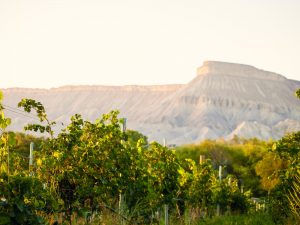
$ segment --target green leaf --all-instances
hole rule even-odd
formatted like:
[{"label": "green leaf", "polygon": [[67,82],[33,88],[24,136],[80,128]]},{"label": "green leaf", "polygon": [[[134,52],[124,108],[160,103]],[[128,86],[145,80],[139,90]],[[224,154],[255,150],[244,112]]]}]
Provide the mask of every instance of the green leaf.
[{"label": "green leaf", "polygon": [[13,146],[16,145],[16,134],[12,132],[10,132],[8,137],[8,141],[9,145]]},{"label": "green leaf", "polygon": [[297,97],[300,98],[300,89],[298,89],[295,94],[296,94]]},{"label": "green leaf", "polygon": [[11,224],[11,220],[9,216],[4,214],[0,214],[0,225]]},{"label": "green leaf", "polygon": [[21,212],[23,212],[24,208],[24,206],[23,202],[17,202],[16,204],[18,208],[20,211]]}]

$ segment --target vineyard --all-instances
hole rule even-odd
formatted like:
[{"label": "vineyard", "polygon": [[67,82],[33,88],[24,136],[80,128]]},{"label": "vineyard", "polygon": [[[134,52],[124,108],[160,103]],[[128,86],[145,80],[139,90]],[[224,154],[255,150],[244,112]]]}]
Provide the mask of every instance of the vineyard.
[{"label": "vineyard", "polygon": [[[38,137],[7,131],[10,121],[4,114],[1,105],[0,126],[1,130],[0,151],[0,224],[170,224],[236,224],[234,221],[240,224],[300,224],[300,132],[288,134],[278,141],[262,141],[255,139],[247,140],[236,137],[229,142],[208,140],[199,144],[182,146],[172,149],[154,142],[150,144],[146,137],[138,132],[125,129],[126,120],[118,117],[118,111],[112,111],[93,122],[84,120],[78,113],[71,117],[70,124],[58,134],[54,134],[53,129],[55,122],[48,119],[45,108],[41,103],[31,99],[22,99],[18,106],[28,113],[35,113],[40,123],[26,125],[25,130],[44,133],[46,137]],[[30,142],[35,143],[29,151]]]}]

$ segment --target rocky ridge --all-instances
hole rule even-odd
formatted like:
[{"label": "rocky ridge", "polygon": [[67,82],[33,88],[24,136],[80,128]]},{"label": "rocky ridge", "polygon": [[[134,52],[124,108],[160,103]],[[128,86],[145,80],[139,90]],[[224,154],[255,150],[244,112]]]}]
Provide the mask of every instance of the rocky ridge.
[{"label": "rocky ridge", "polygon": [[[294,92],[300,87],[300,81],[290,80],[279,74],[261,70],[252,66],[230,63],[211,61],[206,61],[197,71],[197,75],[189,84],[181,85],[135,86],[68,86],[50,89],[24,89],[20,88],[4,89],[4,105],[15,107],[21,98],[32,98],[42,102],[45,106],[50,118],[60,123],[67,124],[71,115],[78,113],[88,120],[93,120],[113,109],[119,109],[122,116],[128,118],[128,128],[138,130],[148,136],[150,140],[160,141],[165,137],[170,144],[180,144],[194,142],[209,138],[213,139],[220,138],[229,139],[236,135],[247,138],[254,137],[265,139],[279,139],[284,133],[300,129],[300,101],[294,96]],[[25,123],[32,122],[29,118],[8,110],[5,113],[14,120],[10,129],[19,130]]]}]

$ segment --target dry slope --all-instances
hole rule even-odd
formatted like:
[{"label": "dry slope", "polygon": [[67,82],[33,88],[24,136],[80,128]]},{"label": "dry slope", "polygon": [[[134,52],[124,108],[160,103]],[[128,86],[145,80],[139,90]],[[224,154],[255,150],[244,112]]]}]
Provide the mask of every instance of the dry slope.
[{"label": "dry slope", "polygon": [[[300,82],[287,79],[281,75],[261,70],[251,66],[238,64],[212,61],[206,61],[198,70],[197,76],[190,82],[184,85],[136,86],[109,87],[105,86],[70,86],[46,90],[42,89],[24,89],[16,88],[3,90],[4,94],[4,105],[15,107],[21,98],[32,98],[43,102],[51,119],[67,124],[70,116],[76,113],[82,114],[86,119],[93,120],[99,117],[102,113],[106,113],[113,109],[121,110],[121,116],[128,117],[128,128],[136,129],[149,136],[150,140],[161,141],[164,136],[170,144],[179,144],[199,141],[208,138],[231,138],[235,135],[246,137],[256,137],[266,139],[272,138],[277,139],[287,131],[300,130],[300,103],[294,96],[294,91],[300,87]],[[7,110],[7,114],[15,121],[11,129],[20,130],[23,125],[31,119]],[[63,127],[58,124],[57,129]]]}]

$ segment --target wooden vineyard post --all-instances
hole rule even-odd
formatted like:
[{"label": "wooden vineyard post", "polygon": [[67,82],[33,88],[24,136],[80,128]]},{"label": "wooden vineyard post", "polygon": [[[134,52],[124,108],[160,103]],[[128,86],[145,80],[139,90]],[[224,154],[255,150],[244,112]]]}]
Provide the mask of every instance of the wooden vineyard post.
[{"label": "wooden vineyard post", "polygon": [[205,155],[200,155],[199,160],[199,164],[202,165],[205,161]]},{"label": "wooden vineyard post", "polygon": [[[123,206],[124,202],[124,197],[121,192],[120,194],[119,192],[119,216],[121,224],[122,225],[124,224],[124,220],[123,218],[124,208]],[[125,118],[123,118],[122,131],[124,134],[126,131],[126,125],[127,119]]]},{"label": "wooden vineyard post", "polygon": [[[222,175],[222,167],[220,164],[219,169],[219,181],[221,185]],[[220,216],[220,205],[218,202],[217,207],[217,216]]]},{"label": "wooden vineyard post", "polygon": [[[165,219],[164,217],[165,223],[163,224],[168,225],[169,224],[168,221],[168,216],[169,218],[168,213],[169,210],[168,209],[168,204],[165,204],[164,207]],[[163,146],[166,147],[166,138],[163,138]]]},{"label": "wooden vineyard post", "polygon": [[33,160],[34,145],[34,143],[32,142],[30,143],[30,147],[29,162],[29,173],[31,177],[32,174]]}]

